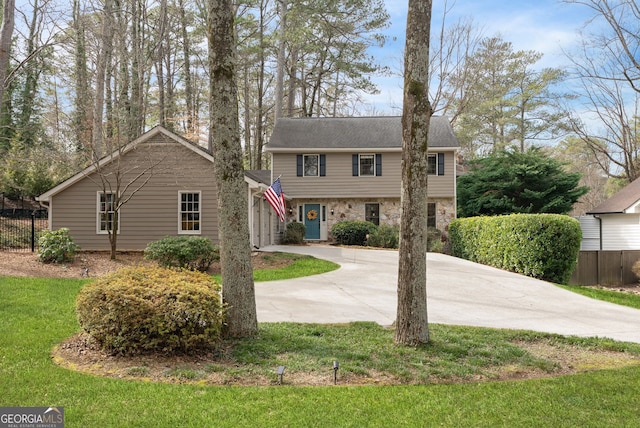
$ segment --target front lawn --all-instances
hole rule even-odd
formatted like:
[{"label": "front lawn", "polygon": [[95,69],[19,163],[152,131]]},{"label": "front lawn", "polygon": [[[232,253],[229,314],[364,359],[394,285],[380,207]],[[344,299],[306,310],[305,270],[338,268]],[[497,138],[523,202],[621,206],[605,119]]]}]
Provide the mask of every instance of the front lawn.
[{"label": "front lawn", "polygon": [[[398,348],[390,344],[390,332],[373,324],[361,323],[345,326],[282,324],[264,324],[260,331],[261,340],[236,344],[236,357],[241,365],[263,366],[266,374],[278,364],[286,365],[283,385],[261,386],[212,386],[194,379],[186,384],[133,381],[89,375],[56,366],[50,358],[53,347],[78,331],[73,302],[84,281],[0,277],[0,406],[65,406],[66,427],[121,426],[151,427],[258,426],[262,427],[359,426],[633,426],[639,419],[640,367],[635,366],[521,381],[475,382],[475,378],[491,378],[497,367],[512,371],[511,379],[517,379],[519,370],[554,374],[554,363],[523,348],[552,345],[557,349],[580,352],[595,348],[597,352],[625,351],[623,361],[640,356],[640,346],[590,339],[567,339],[552,335],[461,327],[432,326],[433,343],[422,349]],[[434,379],[445,383],[392,386],[346,386],[347,377],[364,372],[380,377],[380,373],[395,373],[405,381]],[[326,380],[326,386],[295,386],[293,373],[310,371],[314,366]],[[336,358],[340,361],[338,386],[333,386],[331,362]]]}]

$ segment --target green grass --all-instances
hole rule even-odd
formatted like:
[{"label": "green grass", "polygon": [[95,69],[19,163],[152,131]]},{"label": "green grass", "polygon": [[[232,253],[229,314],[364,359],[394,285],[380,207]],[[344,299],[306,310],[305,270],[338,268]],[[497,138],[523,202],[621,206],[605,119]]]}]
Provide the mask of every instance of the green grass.
[{"label": "green grass", "polygon": [[[254,281],[259,282],[290,279],[302,277],[324,273],[338,269],[340,267],[338,264],[325,260],[315,258],[311,256],[279,252],[261,255],[266,260],[271,260],[275,261],[282,260],[293,260],[293,263],[281,268],[269,269],[258,269],[254,270]],[[213,275],[214,279],[221,284],[221,275]]]},{"label": "green grass", "polygon": [[638,309],[640,309],[640,295],[607,290],[603,289],[580,286],[574,286],[560,285],[560,287],[582,295],[596,299],[605,301]]},{"label": "green grass", "polygon": [[[598,371],[584,374],[526,381],[354,387],[343,386],[297,387],[286,384],[282,386],[260,387],[207,386],[195,384],[163,384],[103,378],[67,370],[53,364],[50,355],[52,347],[78,330],[73,303],[83,281],[0,277],[0,406],[65,406],[66,427],[255,427],[336,427],[443,426],[508,427],[551,426],[576,427],[635,426],[640,416],[640,367]],[[423,349],[397,348],[390,344],[390,332],[367,322],[347,326],[264,324],[254,346],[246,342],[236,347],[237,357],[270,367],[281,361],[285,350],[290,361],[295,358],[303,369],[339,358],[342,370],[370,370],[368,360],[402,374],[404,365],[416,370],[435,364],[433,370],[442,370],[453,375],[475,365],[482,370],[493,365],[528,359],[533,365],[541,363],[513,348],[512,339],[538,340],[539,334],[474,328],[433,326],[433,344]],[[545,340],[575,342],[580,345],[622,348],[637,354],[637,346],[590,339],[566,339],[547,335]],[[217,371],[221,368],[213,364],[201,373],[186,369],[167,374],[196,379],[208,371]],[[388,356],[394,349],[402,358]],[[443,367],[449,364],[461,366],[457,369]],[[356,336],[362,336],[362,342],[352,342]]]}]

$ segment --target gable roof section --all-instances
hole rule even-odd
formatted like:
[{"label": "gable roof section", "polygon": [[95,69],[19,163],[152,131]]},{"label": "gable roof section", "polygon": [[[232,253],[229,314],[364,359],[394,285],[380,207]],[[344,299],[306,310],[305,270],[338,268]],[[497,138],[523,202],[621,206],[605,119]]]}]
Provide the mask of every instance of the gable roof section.
[{"label": "gable roof section", "polygon": [[[130,151],[139,145],[147,141],[160,134],[178,143],[200,155],[213,163],[213,157],[209,151],[195,144],[160,126],[156,126],[133,141],[124,146],[121,150],[112,153],[102,158],[98,162],[98,166],[103,166],[113,161],[122,155]],[[49,202],[50,198],[56,194],[64,190],[92,173],[97,169],[97,165],[93,164],[36,198],[40,202]]]},{"label": "gable roof section", "polygon": [[[314,118],[282,118],[277,121],[266,150],[272,152],[298,150],[311,150],[336,151],[352,149],[365,150],[385,150],[396,151],[402,149],[402,125],[400,116],[391,116],[377,117]],[[459,148],[459,143],[447,118],[442,116],[433,116],[430,123],[429,136],[429,148],[454,149]]]},{"label": "gable roof section", "polygon": [[586,213],[588,214],[607,214],[626,213],[640,201],[640,179],[635,180],[598,206]]}]

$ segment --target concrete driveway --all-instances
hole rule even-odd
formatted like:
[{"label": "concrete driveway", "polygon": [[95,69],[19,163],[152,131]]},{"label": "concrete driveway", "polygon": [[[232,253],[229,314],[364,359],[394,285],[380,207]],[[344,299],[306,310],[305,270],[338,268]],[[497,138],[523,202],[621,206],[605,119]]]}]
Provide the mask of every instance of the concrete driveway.
[{"label": "concrete driveway", "polygon": [[[434,323],[516,329],[525,329],[567,335],[608,337],[616,340],[640,343],[640,310],[633,309],[588,298],[562,289],[546,282],[440,254],[427,255],[428,280],[427,285],[429,322]],[[395,320],[398,255],[397,251],[361,249],[318,245],[304,246],[265,246],[261,251],[283,251],[311,255],[341,264],[341,269],[324,274],[289,280],[256,283],[256,297],[259,322],[344,323],[354,321],[373,321],[383,325],[391,325]]]}]

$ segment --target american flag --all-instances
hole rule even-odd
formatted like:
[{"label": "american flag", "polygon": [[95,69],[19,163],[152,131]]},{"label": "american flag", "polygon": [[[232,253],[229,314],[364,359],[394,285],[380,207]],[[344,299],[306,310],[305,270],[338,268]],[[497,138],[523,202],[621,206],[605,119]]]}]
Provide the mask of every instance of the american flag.
[{"label": "american flag", "polygon": [[281,183],[280,182],[280,178],[277,178],[272,184],[264,193],[264,197],[269,203],[273,208],[278,216],[281,222],[285,222],[285,197],[282,191]]}]

